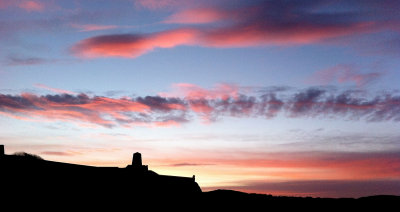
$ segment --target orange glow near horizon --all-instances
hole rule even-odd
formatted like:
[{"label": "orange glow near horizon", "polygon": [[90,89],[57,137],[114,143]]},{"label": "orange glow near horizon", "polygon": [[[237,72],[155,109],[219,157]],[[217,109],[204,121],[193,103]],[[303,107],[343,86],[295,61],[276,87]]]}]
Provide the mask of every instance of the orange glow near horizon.
[{"label": "orange glow near horizon", "polygon": [[126,167],[132,161],[132,153],[139,152],[143,155],[143,163],[158,174],[190,177],[194,176],[203,190],[226,189],[279,195],[353,197],[381,194],[400,194],[400,0],[367,1],[363,0],[340,1],[320,0],[295,1],[263,0],[221,0],[213,1],[175,0],[124,0],[120,1],[58,0],[0,0],[0,145],[6,146],[6,153],[25,152],[38,155],[47,160],[94,166]]}]

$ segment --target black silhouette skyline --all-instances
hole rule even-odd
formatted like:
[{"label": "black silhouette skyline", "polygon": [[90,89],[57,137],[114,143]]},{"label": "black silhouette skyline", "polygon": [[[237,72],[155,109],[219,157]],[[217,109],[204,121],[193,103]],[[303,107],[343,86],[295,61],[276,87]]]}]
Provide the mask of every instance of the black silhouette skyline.
[{"label": "black silhouette skyline", "polygon": [[[0,143],[7,147],[3,159],[3,183],[0,190],[9,190],[16,198],[37,192],[46,200],[60,195],[66,199],[74,197],[106,200],[111,198],[118,202],[139,202],[127,196],[160,196],[181,199],[217,198],[221,196],[257,198],[251,194],[264,195],[322,198],[356,198],[378,195],[400,195],[400,0],[115,0],[0,0]],[[192,195],[185,194],[190,190],[201,190]],[[227,200],[231,205],[240,200]],[[137,151],[144,159],[141,164]],[[145,207],[159,205],[153,202]]]},{"label": "black silhouette skyline", "polygon": [[124,168],[112,167],[98,167],[52,161],[44,160],[39,156],[23,152],[8,155],[4,153],[4,145],[0,145],[0,165],[2,188],[2,193],[7,195],[4,200],[17,200],[33,202],[46,200],[50,204],[81,204],[93,208],[101,208],[101,201],[106,202],[107,207],[122,201],[122,205],[137,204],[137,201],[148,202],[158,201],[162,203],[168,202],[177,208],[189,205],[199,204],[198,209],[205,209],[212,206],[218,208],[232,209],[243,208],[252,209],[267,206],[271,209],[291,209],[296,207],[318,209],[318,207],[330,205],[334,208],[347,207],[359,208],[367,205],[376,206],[382,204],[386,207],[396,204],[400,201],[400,196],[383,195],[359,198],[335,198],[288,197],[259,194],[252,194],[230,190],[219,190],[203,192],[195,180],[195,176],[187,177],[160,175],[153,171],[149,170],[147,165],[143,165],[141,154],[137,152],[133,154],[132,163]]}]

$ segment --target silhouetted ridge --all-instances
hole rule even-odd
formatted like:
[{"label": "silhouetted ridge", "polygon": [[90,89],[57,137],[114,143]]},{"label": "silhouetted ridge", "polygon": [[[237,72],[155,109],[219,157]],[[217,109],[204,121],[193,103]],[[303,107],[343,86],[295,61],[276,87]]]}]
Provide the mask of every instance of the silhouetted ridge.
[{"label": "silhouetted ridge", "polygon": [[11,155],[17,156],[24,157],[27,159],[39,160],[43,160],[43,158],[41,158],[41,157],[37,155],[24,152],[17,152]]},{"label": "silhouetted ridge", "polygon": [[400,196],[385,195],[359,198],[328,198],[290,197],[248,193],[230,190],[218,190],[206,192],[202,192],[194,177],[184,177],[160,175],[153,171],[149,170],[147,165],[142,165],[141,153],[133,153],[132,163],[125,168],[111,167],[98,167],[49,161],[28,153],[19,153],[11,155],[4,154],[4,146],[0,144],[0,172],[2,201],[6,203],[16,201],[29,208],[33,205],[48,206],[52,206],[56,208],[70,206],[83,206],[89,209],[103,209],[107,206],[114,211],[116,207],[132,209],[139,205],[155,208],[170,209],[182,208],[186,211],[220,209],[224,211],[236,210],[250,211],[261,209],[268,211],[285,211],[290,210],[323,211],[327,209],[335,211],[369,209],[375,208],[379,211],[387,211],[400,203]]},{"label": "silhouetted ridge", "polygon": [[[9,182],[3,186],[3,191],[9,191],[11,195],[16,195],[16,198],[22,198],[23,192],[17,193],[13,191],[22,191],[26,190],[39,191],[44,194],[49,198],[53,198],[53,195],[64,198],[71,197],[66,194],[74,194],[73,198],[87,198],[115,200],[124,200],[131,198],[166,196],[171,197],[189,197],[201,194],[201,190],[199,186],[195,181],[194,177],[184,177],[160,175],[153,171],[149,170],[147,165],[142,165],[141,154],[136,152],[133,156],[132,164],[125,168],[111,167],[99,167],[65,163],[45,160],[35,155],[27,153],[17,153],[10,155],[6,154],[0,154],[0,158],[1,182]],[[4,146],[0,146],[0,150],[4,150]]]},{"label": "silhouetted ridge", "polygon": [[400,196],[386,195],[382,195],[358,198],[323,198],[301,197],[279,196],[275,196],[264,194],[247,193],[231,190],[213,190],[215,191],[203,192],[202,195],[202,201],[219,209],[228,210],[233,210],[244,209],[248,211],[250,209],[264,209],[267,211],[324,211],[349,211],[349,209],[357,211],[364,209],[379,209],[376,211],[390,211],[400,203]]}]

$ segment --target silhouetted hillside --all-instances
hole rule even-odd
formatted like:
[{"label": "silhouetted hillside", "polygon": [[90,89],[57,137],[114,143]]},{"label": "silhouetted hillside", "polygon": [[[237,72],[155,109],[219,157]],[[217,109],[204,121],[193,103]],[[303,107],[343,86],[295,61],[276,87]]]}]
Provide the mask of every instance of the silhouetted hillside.
[{"label": "silhouetted hillside", "polygon": [[1,190],[2,194],[6,194],[7,199],[40,202],[45,200],[47,202],[77,202],[98,201],[106,203],[112,203],[144,199],[179,198],[190,198],[201,194],[201,189],[195,181],[195,177],[184,177],[160,175],[153,171],[148,170],[148,166],[142,165],[140,153],[135,153],[131,164],[124,168],[112,167],[97,167],[66,163],[44,160],[37,156],[26,153],[19,153],[10,155],[0,155],[0,172]]},{"label": "silhouetted hillside", "polygon": [[140,153],[135,153],[131,164],[125,168],[111,167],[97,167],[57,162],[44,160],[38,156],[24,153],[10,155],[0,154],[0,177],[2,198],[1,203],[13,203],[13,206],[24,207],[30,209],[40,207],[59,207],[66,208],[78,206],[90,209],[102,209],[106,208],[114,210],[118,208],[124,209],[128,207],[134,208],[138,205],[144,205],[150,208],[164,208],[194,210],[250,210],[260,209],[269,211],[294,210],[322,211],[326,209],[342,210],[347,209],[374,208],[384,209],[400,203],[400,196],[374,196],[355,199],[349,198],[338,198],[282,197],[260,194],[252,194],[229,190],[217,190],[203,193],[194,178],[171,176],[159,175],[142,164]]},{"label": "silhouetted hillside", "polygon": [[216,191],[204,192],[202,194],[202,200],[208,204],[221,209],[235,209],[239,208],[272,210],[273,209],[279,211],[284,210],[300,210],[298,209],[306,210],[319,211],[342,210],[368,208],[372,209],[375,208],[379,208],[379,211],[386,211],[383,209],[390,209],[394,206],[397,206],[400,202],[400,196],[395,196],[387,195],[364,197],[356,199],[357,198],[323,198],[301,197],[276,196],[261,194],[245,193],[231,190],[214,190]]}]

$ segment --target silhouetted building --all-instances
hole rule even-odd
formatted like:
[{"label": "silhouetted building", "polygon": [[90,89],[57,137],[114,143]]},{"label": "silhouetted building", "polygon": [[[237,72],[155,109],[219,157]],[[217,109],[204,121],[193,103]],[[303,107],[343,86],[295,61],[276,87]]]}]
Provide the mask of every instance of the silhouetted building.
[{"label": "silhouetted building", "polygon": [[138,172],[147,172],[148,170],[148,166],[146,165],[142,165],[142,162],[141,153],[137,152],[133,154],[132,163],[132,164],[127,166],[127,168],[132,169]]},{"label": "silhouetted building", "polygon": [[134,167],[138,167],[142,166],[142,161],[141,154],[138,152],[137,152],[133,154],[132,165]]},{"label": "silhouetted building", "polygon": [[10,155],[4,154],[4,146],[0,145],[0,182],[7,182],[4,186],[9,186],[9,189],[17,191],[27,190],[40,191],[47,194],[57,193],[63,195],[70,192],[85,198],[85,196],[92,196],[98,198],[102,198],[106,195],[113,195],[113,198],[125,198],[128,193],[131,196],[152,196],[156,195],[167,196],[189,196],[201,193],[201,190],[194,177],[180,177],[176,176],[160,175],[153,171],[149,170],[147,165],[142,165],[141,153],[133,153],[132,164],[124,168],[112,167],[99,167],[65,163],[45,160],[37,156],[29,154],[18,154]]}]

